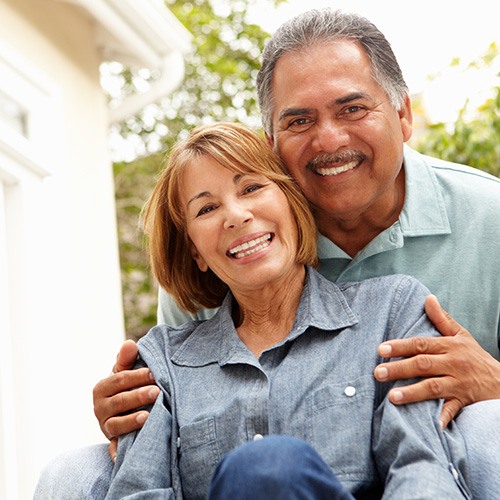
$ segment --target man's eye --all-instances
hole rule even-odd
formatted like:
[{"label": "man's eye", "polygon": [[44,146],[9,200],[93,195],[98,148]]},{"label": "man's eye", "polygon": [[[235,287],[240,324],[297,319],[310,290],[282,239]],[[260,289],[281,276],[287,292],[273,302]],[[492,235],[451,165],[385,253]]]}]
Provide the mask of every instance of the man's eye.
[{"label": "man's eye", "polygon": [[299,128],[305,128],[309,126],[313,122],[308,118],[302,117],[304,118],[298,118],[293,120],[288,123],[288,127],[286,127],[290,129]]},{"label": "man's eye", "polygon": [[368,111],[365,107],[356,105],[355,105],[347,107],[343,110],[341,114],[345,119],[352,120],[357,120],[363,118],[368,112]]}]

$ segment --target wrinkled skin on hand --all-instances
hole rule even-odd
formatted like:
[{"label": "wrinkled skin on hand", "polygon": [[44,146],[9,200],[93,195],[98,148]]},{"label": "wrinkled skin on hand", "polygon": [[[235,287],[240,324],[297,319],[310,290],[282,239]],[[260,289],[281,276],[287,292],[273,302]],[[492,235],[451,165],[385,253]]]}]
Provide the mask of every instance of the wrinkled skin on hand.
[{"label": "wrinkled skin on hand", "polygon": [[117,438],[121,435],[142,428],[150,413],[144,410],[134,411],[143,406],[154,403],[160,391],[156,385],[149,368],[133,369],[137,357],[138,351],[136,344],[131,340],[126,340],[122,346],[119,352],[111,375],[99,382],[93,389],[94,412],[99,422],[101,430],[110,441],[108,451],[112,459],[116,458]]},{"label": "wrinkled skin on hand", "polygon": [[379,364],[373,373],[378,381],[391,381],[419,377],[425,379],[414,384],[393,389],[389,393],[390,400],[395,404],[402,404],[440,398],[445,400],[440,420],[442,426],[446,427],[463,407],[479,401],[500,398],[500,363],[480,346],[471,334],[442,309],[436,297],[431,295],[426,298],[425,309],[428,317],[443,337],[398,339],[385,342],[379,346],[378,352],[383,358],[402,357],[406,359]]}]

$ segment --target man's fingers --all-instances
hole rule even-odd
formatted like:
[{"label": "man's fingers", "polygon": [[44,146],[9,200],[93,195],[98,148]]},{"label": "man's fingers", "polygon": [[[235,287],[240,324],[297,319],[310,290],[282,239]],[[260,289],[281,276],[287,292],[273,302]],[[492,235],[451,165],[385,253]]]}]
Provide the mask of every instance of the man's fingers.
[{"label": "man's fingers", "polygon": [[[124,413],[154,403],[160,391],[160,389],[156,386],[148,386],[129,391],[120,393],[107,399],[106,403],[110,416],[119,416]],[[120,434],[112,434],[116,436]]]},{"label": "man's fingers", "polygon": [[444,336],[452,336],[456,335],[464,330],[440,305],[435,295],[430,295],[426,297],[425,306],[425,311],[429,319],[440,333]]},{"label": "man's fingers", "polygon": [[111,458],[113,462],[116,462],[117,447],[117,442],[118,442],[117,438],[113,438],[110,440],[110,444],[108,446],[108,453]]},{"label": "man's fingers", "polygon": [[458,413],[465,405],[461,403],[458,399],[452,399],[445,401],[440,418],[441,426],[444,430],[449,424],[455,417]]},{"label": "man's fingers", "polygon": [[[444,398],[444,394],[448,392],[446,385],[446,378],[437,378],[425,379],[414,384],[394,388],[389,391],[389,400],[394,404],[399,405],[440,398]],[[457,398],[451,398],[444,401],[440,419],[441,427],[445,428],[466,404],[466,403]]]},{"label": "man's fingers", "polygon": [[389,391],[389,398],[392,403],[397,404],[404,404],[417,402],[427,400],[442,398],[447,391],[444,377],[437,377],[422,380],[413,384],[406,386],[401,386],[394,388]]},{"label": "man's fingers", "polygon": [[113,417],[106,421],[103,430],[109,439],[112,439],[119,436],[139,429],[143,426],[149,415],[149,412],[143,410],[131,414],[118,417]]},{"label": "man's fingers", "polygon": [[113,374],[102,380],[95,386],[93,391],[94,395],[94,403],[97,398],[109,397],[124,391],[128,391],[135,388],[150,385],[155,383],[154,379],[148,367],[139,369],[123,371]]},{"label": "man's fingers", "polygon": [[379,355],[385,358],[390,358],[414,356],[420,354],[439,354],[447,352],[449,348],[449,346],[446,339],[439,337],[411,337],[413,338],[399,339],[387,341],[379,345],[378,350]]},{"label": "man's fingers", "polygon": [[113,368],[112,372],[115,373],[125,370],[129,370],[133,368],[138,354],[138,349],[136,344],[134,341],[129,339],[123,343],[117,356],[116,362]]},{"label": "man's fingers", "polygon": [[428,377],[444,375],[447,371],[444,362],[447,357],[439,355],[421,355],[380,364],[376,367],[374,372],[375,378],[379,381],[392,381],[417,377]]},{"label": "man's fingers", "polygon": [[132,390],[127,390],[108,397],[94,397],[94,412],[98,420],[102,430],[108,439],[118,436],[124,433],[130,432],[138,428],[136,424],[141,424],[141,422],[136,422],[131,424],[134,415],[138,416],[142,413],[148,412],[139,412],[138,414],[126,415],[122,414],[150,404],[154,403],[159,394],[160,390],[156,385],[150,385]]}]

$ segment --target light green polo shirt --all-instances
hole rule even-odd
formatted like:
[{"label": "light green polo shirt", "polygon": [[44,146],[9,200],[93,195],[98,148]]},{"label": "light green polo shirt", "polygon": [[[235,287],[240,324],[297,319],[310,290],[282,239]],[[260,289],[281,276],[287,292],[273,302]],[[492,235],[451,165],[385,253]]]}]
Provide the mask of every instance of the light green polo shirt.
[{"label": "light green polo shirt", "polygon": [[[462,325],[472,333],[485,350],[500,360],[500,179],[475,169],[425,156],[405,146],[404,163],[406,178],[406,195],[403,209],[397,222],[381,233],[353,258],[349,256],[326,237],[320,235],[318,252],[321,260],[319,271],[331,281],[356,281],[377,276],[400,273],[415,276],[436,295],[445,309]],[[180,310],[169,296],[161,290],[158,314],[159,323],[178,325],[194,317]],[[208,310],[195,315],[199,320],[211,315]]]}]

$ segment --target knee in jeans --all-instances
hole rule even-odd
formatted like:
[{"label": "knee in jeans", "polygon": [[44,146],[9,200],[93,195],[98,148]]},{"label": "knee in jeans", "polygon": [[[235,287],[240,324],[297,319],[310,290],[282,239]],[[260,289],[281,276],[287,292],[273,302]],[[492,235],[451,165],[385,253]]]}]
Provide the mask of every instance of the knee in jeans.
[{"label": "knee in jeans", "polygon": [[278,478],[281,482],[288,477],[294,478],[298,472],[303,470],[311,455],[316,453],[308,444],[296,438],[288,436],[269,436],[263,439],[247,443],[229,453],[222,461],[224,468],[227,472],[231,471],[240,475],[244,474],[254,478],[268,479]]}]

